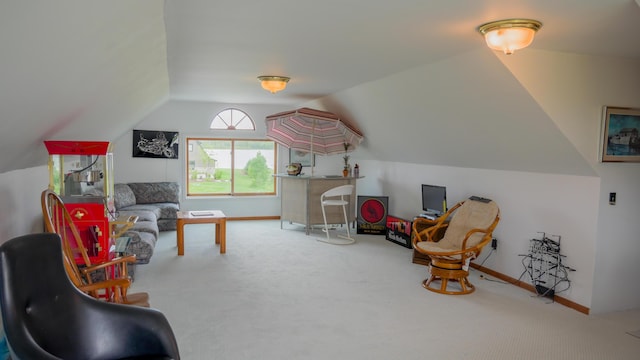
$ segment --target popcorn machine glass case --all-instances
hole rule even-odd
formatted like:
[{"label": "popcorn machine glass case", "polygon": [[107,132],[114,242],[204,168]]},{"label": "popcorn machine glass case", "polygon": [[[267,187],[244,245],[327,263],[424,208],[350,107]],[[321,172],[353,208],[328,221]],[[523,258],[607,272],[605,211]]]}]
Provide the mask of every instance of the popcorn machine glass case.
[{"label": "popcorn machine glass case", "polygon": [[[92,262],[99,262],[108,260],[114,256],[114,240],[110,236],[109,222],[115,211],[113,193],[113,158],[109,142],[93,141],[44,141],[49,154],[49,188],[58,194],[63,200],[67,209],[73,218]],[[76,253],[76,261],[81,261],[80,255]]]}]

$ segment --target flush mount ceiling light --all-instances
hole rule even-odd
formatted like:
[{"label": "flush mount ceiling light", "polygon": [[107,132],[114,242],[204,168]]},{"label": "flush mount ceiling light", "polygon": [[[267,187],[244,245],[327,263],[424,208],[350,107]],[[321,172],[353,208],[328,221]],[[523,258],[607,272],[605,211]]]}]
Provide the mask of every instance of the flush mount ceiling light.
[{"label": "flush mount ceiling light", "polygon": [[272,93],[275,93],[285,89],[287,84],[290,79],[289,77],[279,76],[259,76],[258,78],[261,82],[261,86],[266,90]]},{"label": "flush mount ceiling light", "polygon": [[507,55],[513,54],[514,51],[527,47],[533,41],[535,33],[540,29],[542,25],[539,21],[527,19],[509,19],[486,23],[478,27],[478,31],[484,36],[487,44],[491,49],[503,51]]}]

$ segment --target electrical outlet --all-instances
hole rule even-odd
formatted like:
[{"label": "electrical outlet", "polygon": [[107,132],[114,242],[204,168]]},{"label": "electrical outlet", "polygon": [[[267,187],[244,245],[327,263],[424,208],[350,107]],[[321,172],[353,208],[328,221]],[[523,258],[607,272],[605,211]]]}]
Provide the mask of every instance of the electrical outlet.
[{"label": "electrical outlet", "polygon": [[491,246],[494,250],[497,249],[497,239],[495,238],[493,238],[491,242]]}]

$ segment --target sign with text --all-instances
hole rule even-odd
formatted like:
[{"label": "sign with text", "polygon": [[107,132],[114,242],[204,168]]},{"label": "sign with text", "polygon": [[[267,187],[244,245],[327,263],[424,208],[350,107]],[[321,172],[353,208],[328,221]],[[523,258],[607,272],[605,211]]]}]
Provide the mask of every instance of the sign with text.
[{"label": "sign with text", "polygon": [[358,214],[357,219],[357,234],[363,234],[386,235],[386,220],[388,208],[388,196],[357,196],[357,203]]},{"label": "sign with text", "polygon": [[393,242],[405,247],[412,248],[411,240],[412,222],[413,221],[405,220],[388,214],[386,222],[386,239]]}]

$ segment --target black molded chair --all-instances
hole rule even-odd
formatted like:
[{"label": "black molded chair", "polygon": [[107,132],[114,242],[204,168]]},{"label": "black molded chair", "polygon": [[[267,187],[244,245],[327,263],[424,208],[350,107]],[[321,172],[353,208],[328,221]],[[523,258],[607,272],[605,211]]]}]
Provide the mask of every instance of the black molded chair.
[{"label": "black molded chair", "polygon": [[63,263],[63,256],[60,236],[54,233],[42,233],[21,236],[10,240],[0,246],[0,304],[5,332],[13,360],[26,359],[82,359],[86,360],[109,359],[180,359],[179,352],[174,334],[165,316],[159,310],[104,302],[88,296],[75,287],[66,274]]}]

